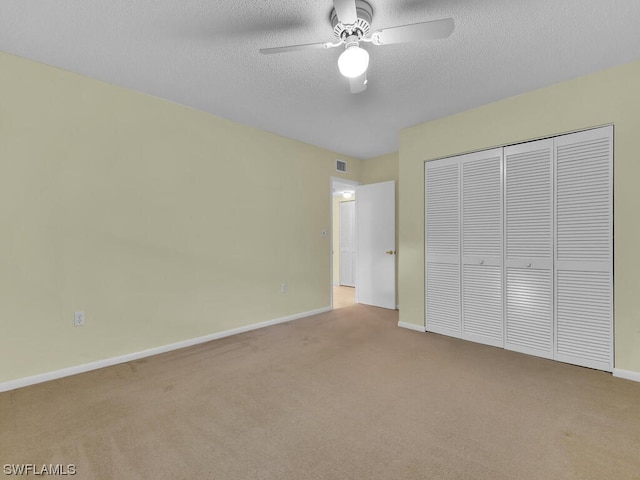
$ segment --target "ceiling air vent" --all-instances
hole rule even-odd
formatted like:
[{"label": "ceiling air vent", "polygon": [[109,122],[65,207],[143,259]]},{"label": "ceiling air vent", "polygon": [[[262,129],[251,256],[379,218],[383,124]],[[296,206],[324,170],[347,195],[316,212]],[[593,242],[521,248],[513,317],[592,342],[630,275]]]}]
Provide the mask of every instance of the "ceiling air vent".
[{"label": "ceiling air vent", "polygon": [[346,173],[347,171],[347,165],[346,161],[338,160],[336,160],[336,170],[340,172]]}]

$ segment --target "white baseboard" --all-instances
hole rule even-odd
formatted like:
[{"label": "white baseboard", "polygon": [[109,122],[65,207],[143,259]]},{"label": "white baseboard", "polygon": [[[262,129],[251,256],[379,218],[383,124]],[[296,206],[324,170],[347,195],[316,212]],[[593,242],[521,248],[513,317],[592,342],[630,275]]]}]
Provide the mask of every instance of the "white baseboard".
[{"label": "white baseboard", "polygon": [[31,376],[0,383],[0,392],[8,391],[85,372],[119,364],[171,351],[254,330],[277,324],[295,320],[330,311],[332,307],[326,307],[314,310],[240,327],[178,342],[141,351],[97,361]]},{"label": "white baseboard", "polygon": [[399,321],[398,324],[399,327],[417,331],[424,333],[425,331],[425,327],[423,326]]},{"label": "white baseboard", "polygon": [[640,372],[637,372],[619,369],[614,368],[612,372],[613,376],[638,382],[640,382]]}]

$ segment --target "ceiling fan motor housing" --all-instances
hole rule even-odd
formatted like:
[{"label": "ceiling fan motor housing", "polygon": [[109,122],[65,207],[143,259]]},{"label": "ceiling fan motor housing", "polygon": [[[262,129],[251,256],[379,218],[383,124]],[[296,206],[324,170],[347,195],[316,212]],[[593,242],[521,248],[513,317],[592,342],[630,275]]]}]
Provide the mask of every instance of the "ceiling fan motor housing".
[{"label": "ceiling fan motor housing", "polygon": [[355,0],[357,16],[357,21],[352,25],[343,25],[338,18],[335,9],[331,9],[330,18],[335,37],[339,40],[344,41],[349,37],[356,35],[359,39],[368,35],[370,31],[370,26],[373,14],[373,10],[370,4],[363,0]]}]

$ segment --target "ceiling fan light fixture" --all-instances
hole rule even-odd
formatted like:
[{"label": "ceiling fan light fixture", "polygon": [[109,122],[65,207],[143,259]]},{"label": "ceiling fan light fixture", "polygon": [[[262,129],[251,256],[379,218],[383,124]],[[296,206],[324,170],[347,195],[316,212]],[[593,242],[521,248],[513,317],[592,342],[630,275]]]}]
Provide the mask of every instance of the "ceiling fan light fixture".
[{"label": "ceiling fan light fixture", "polygon": [[359,47],[357,43],[349,45],[348,44],[345,50],[340,56],[338,60],[338,67],[341,74],[348,78],[355,78],[365,73],[368,67],[369,61],[369,55],[367,51]]}]

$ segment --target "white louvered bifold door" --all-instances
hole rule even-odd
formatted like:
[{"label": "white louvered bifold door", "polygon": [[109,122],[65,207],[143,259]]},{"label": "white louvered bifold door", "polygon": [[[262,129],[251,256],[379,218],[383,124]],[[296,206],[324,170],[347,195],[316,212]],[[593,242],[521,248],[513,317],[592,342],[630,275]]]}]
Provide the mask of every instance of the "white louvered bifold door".
[{"label": "white louvered bifold door", "polygon": [[555,359],[588,367],[611,371],[613,367],[613,293],[612,270],[612,229],[613,127],[604,127],[596,129],[555,138],[556,190],[555,200],[556,216],[555,255],[556,317]]},{"label": "white louvered bifold door", "polygon": [[426,269],[425,275],[426,301],[426,330],[433,332],[457,337],[461,336],[460,287],[460,243],[459,239],[460,229],[460,180],[459,161],[455,159],[444,159],[425,163],[425,247]]},{"label": "white louvered bifold door", "polygon": [[505,348],[548,358],[553,358],[553,207],[553,138],[508,147],[504,148],[505,168],[505,298]]},{"label": "white louvered bifold door", "polygon": [[502,255],[502,230],[503,222],[502,199],[502,148],[489,150],[460,156],[461,168],[461,203],[462,273],[462,338],[495,346],[503,346]]}]

